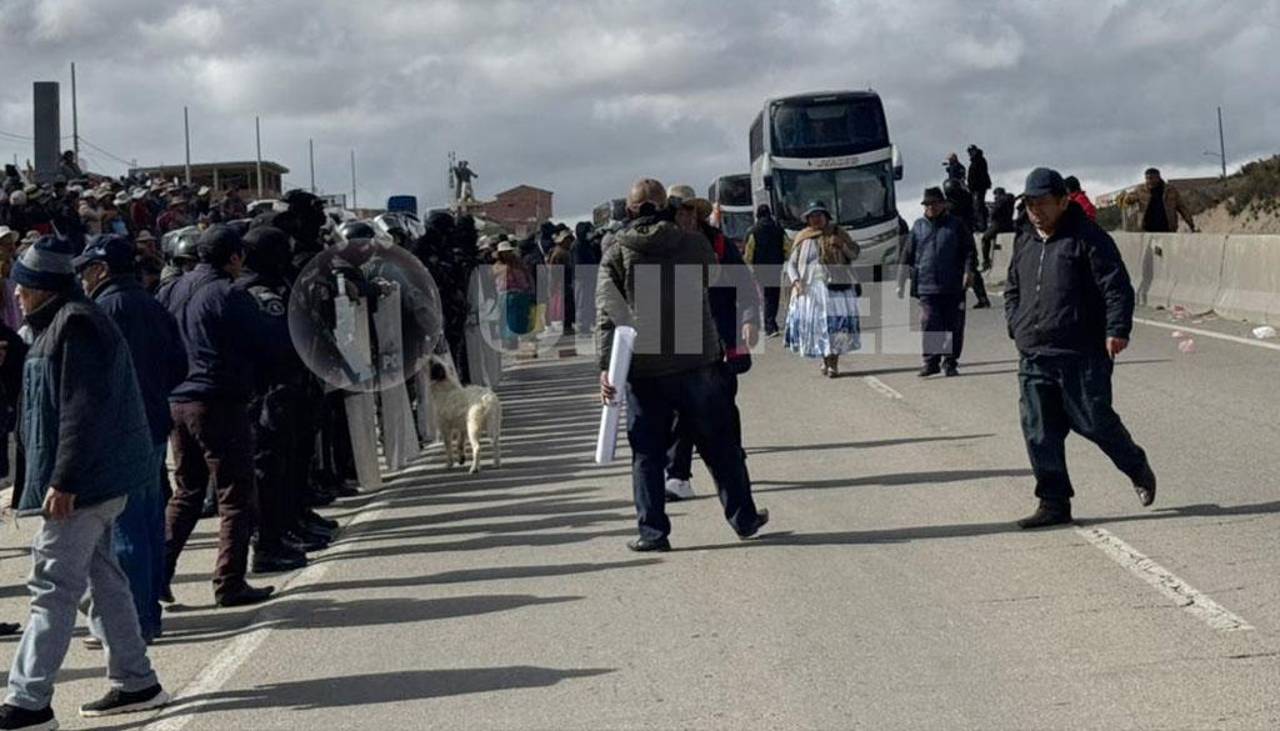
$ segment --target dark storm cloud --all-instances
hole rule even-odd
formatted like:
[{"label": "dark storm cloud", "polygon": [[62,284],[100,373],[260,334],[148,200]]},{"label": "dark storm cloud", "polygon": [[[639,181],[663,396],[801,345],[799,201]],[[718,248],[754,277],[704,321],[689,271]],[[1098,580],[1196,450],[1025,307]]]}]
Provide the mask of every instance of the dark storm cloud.
[{"label": "dark storm cloud", "polygon": [[[1229,157],[1237,163],[1275,151],[1280,87],[1267,62],[1279,38],[1280,5],[1264,0],[1219,4],[1192,2],[959,3],[953,2],[549,2],[228,2],[179,4],[138,0],[1,0],[0,57],[8,82],[0,88],[0,130],[30,135],[30,81],[66,80],[68,61],[79,64],[82,131],[87,139],[116,155],[148,164],[182,159],[181,106],[191,106],[194,159],[253,158],[253,115],[263,117],[264,156],[291,167],[290,183],[306,184],[306,139],[316,138],[318,183],[328,191],[348,190],[348,149],[358,149],[362,201],[372,203],[398,192],[415,192],[434,204],[443,196],[446,152],[456,149],[479,169],[482,195],[525,181],[555,190],[560,214],[580,214],[642,173],[703,187],[714,175],[746,169],[745,130],[765,97],[804,90],[875,87],[882,95],[908,171],[899,196],[907,202],[941,175],[941,158],[973,141],[987,150],[998,185],[1016,186],[1023,171],[1043,162],[1069,169],[1097,193],[1134,180],[1149,163],[1187,174],[1215,166],[1202,152],[1216,148],[1216,105],[1226,109]],[[122,166],[94,149],[83,150],[94,168],[118,173]],[[30,155],[22,144],[0,136],[0,155]]]}]

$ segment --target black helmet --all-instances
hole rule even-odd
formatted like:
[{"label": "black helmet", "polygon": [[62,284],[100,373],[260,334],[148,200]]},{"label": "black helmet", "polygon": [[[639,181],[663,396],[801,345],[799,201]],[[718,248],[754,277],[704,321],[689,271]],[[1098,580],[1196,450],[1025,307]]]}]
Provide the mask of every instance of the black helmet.
[{"label": "black helmet", "polygon": [[251,270],[260,274],[276,275],[284,273],[290,259],[290,243],[288,234],[278,228],[267,226],[259,226],[249,230],[242,239],[245,251],[245,266]]},{"label": "black helmet", "polygon": [[945,181],[942,187],[944,195],[950,200],[954,200],[968,195],[968,191],[960,180],[952,178]]},{"label": "black helmet", "polygon": [[338,233],[341,239],[348,241],[363,239],[374,239],[377,235],[375,229],[367,221],[350,221],[342,224],[338,228]]},{"label": "black helmet", "polygon": [[174,262],[185,261],[195,262],[199,261],[199,257],[197,248],[198,236],[194,235],[179,236],[176,242],[171,257]]}]

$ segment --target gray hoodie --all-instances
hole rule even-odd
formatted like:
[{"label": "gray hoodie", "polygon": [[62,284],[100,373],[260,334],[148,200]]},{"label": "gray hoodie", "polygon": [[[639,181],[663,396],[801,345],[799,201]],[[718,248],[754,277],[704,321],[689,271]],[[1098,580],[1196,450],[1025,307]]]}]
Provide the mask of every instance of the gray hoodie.
[{"label": "gray hoodie", "polygon": [[629,379],[645,379],[682,373],[721,361],[721,345],[708,302],[708,282],[713,281],[718,265],[712,245],[700,234],[683,231],[673,223],[655,218],[640,218],[615,235],[615,244],[605,253],[599,270],[596,300],[598,311],[597,343],[601,370],[608,370],[615,325],[630,325],[638,331]]}]

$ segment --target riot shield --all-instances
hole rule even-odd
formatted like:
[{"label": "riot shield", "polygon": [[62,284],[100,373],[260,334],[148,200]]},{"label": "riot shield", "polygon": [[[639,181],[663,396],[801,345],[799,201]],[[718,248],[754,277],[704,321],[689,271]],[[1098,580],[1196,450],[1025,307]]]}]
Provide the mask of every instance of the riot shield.
[{"label": "riot shield", "polygon": [[380,294],[374,317],[374,327],[378,344],[378,377],[380,381],[378,395],[381,408],[381,421],[382,441],[389,468],[394,471],[402,469],[420,454],[420,445],[403,376],[404,358],[401,323],[401,288],[396,282],[378,280]]}]

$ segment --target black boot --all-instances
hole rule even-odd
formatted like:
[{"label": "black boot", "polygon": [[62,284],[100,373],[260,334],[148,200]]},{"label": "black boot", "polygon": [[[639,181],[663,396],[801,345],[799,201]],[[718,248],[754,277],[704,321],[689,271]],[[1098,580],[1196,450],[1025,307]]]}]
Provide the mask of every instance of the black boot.
[{"label": "black boot", "polygon": [[1157,486],[1157,481],[1156,476],[1148,463],[1145,467],[1144,474],[1134,481],[1133,485],[1142,505],[1147,508],[1153,504],[1156,496]]},{"label": "black boot", "polygon": [[1071,510],[1069,501],[1057,502],[1050,502],[1041,500],[1037,509],[1033,514],[1022,519],[1017,522],[1018,527],[1025,530],[1042,528],[1059,525],[1070,524],[1072,520]]},{"label": "black boot", "polygon": [[295,546],[286,542],[282,541],[276,545],[268,547],[261,545],[255,547],[252,563],[252,572],[256,574],[285,572],[304,568],[308,563],[306,554]]}]

